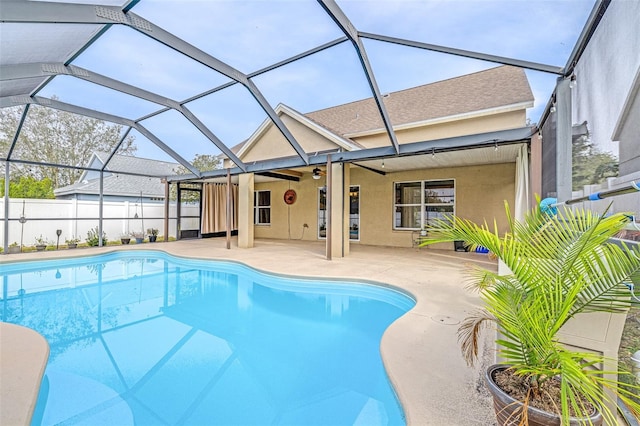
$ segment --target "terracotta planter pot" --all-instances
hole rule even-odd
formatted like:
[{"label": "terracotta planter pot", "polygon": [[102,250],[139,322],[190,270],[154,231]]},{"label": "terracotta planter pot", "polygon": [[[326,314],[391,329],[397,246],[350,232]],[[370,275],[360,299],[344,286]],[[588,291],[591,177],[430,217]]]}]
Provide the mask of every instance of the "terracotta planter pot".
[{"label": "terracotta planter pot", "polygon": [[[493,396],[494,408],[498,425],[503,426],[516,426],[520,424],[523,404],[509,396],[496,385],[493,379],[493,372],[506,369],[505,365],[493,365],[486,370],[485,379],[490,392]],[[561,426],[561,417],[559,416],[536,408],[528,407],[528,426]],[[570,425],[579,425],[590,424],[598,426],[603,424],[603,419],[601,414],[598,412],[590,417],[591,424],[584,419],[571,418]]]}]

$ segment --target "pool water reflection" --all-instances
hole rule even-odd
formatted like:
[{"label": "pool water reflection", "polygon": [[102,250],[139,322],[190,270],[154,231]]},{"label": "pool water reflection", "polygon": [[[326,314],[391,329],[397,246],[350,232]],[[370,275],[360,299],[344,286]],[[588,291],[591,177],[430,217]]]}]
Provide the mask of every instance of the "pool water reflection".
[{"label": "pool water reflection", "polygon": [[71,261],[21,263],[3,266],[2,320],[31,327],[46,337],[52,349],[33,423],[101,424],[404,424],[403,414],[386,376],[379,353],[380,338],[387,327],[415,304],[410,297],[394,290],[367,284],[295,279],[273,276],[233,263],[185,260],[154,252],[122,252]]}]

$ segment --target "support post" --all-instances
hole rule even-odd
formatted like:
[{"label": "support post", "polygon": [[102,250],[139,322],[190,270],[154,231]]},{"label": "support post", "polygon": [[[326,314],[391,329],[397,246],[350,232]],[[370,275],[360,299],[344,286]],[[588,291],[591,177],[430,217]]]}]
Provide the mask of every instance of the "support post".
[{"label": "support post", "polygon": [[103,247],[103,203],[104,177],[104,173],[101,169],[100,173],[99,188],[99,223],[98,225],[99,247]]},{"label": "support post", "polygon": [[9,196],[10,180],[10,164],[7,160],[5,163],[5,176],[4,199],[4,232],[3,251],[6,255],[8,253],[9,237],[9,204],[10,200]]},{"label": "support post", "polygon": [[327,227],[326,231],[327,235],[326,240],[326,254],[327,260],[332,260],[332,235],[333,231],[332,216],[332,199],[333,195],[332,186],[332,163],[331,156],[329,153],[327,156],[326,175],[326,183],[327,187],[326,196],[327,223]]},{"label": "support post", "polygon": [[170,186],[169,182],[165,179],[164,182],[165,186],[164,197],[165,195],[164,204],[164,242],[169,242],[169,217],[170,195]]},{"label": "support post", "polygon": [[177,184],[177,201],[176,212],[177,216],[176,223],[176,239],[180,241],[181,233],[181,186],[179,182]]},{"label": "support post", "polygon": [[227,168],[227,191],[226,196],[227,194],[226,201],[226,249],[230,250],[231,242],[231,224],[232,206],[231,177],[230,170],[231,169]]},{"label": "support post", "polygon": [[348,252],[348,240],[349,236],[348,223],[348,212],[345,211],[345,206],[348,206],[348,199],[349,193],[344,164],[340,163],[331,163],[328,167],[327,182],[329,182],[331,189],[331,195],[327,194],[328,203],[327,207],[330,213],[331,223],[331,229],[327,231],[331,242],[331,251],[332,257],[344,257]]},{"label": "support post", "polygon": [[252,248],[254,245],[254,190],[255,178],[253,173],[247,173],[239,175],[238,215],[238,248]]},{"label": "support post", "polygon": [[572,104],[571,96],[570,79],[562,77],[558,79],[556,87],[556,194],[557,202],[563,202],[572,199],[572,118],[571,114]]}]

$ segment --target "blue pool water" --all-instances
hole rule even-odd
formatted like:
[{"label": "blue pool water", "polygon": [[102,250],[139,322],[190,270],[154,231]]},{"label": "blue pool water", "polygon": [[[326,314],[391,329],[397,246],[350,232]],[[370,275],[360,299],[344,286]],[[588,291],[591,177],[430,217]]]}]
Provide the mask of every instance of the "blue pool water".
[{"label": "blue pool water", "polygon": [[2,264],[1,320],[33,328],[45,336],[52,348],[34,418],[33,424],[143,425],[284,424],[308,425],[375,424],[405,424],[403,414],[383,367],[379,350],[381,336],[387,327],[415,304],[409,296],[388,288],[367,284],[284,278],[270,275],[234,263],[187,260],[152,251],[134,251],[66,260]]}]

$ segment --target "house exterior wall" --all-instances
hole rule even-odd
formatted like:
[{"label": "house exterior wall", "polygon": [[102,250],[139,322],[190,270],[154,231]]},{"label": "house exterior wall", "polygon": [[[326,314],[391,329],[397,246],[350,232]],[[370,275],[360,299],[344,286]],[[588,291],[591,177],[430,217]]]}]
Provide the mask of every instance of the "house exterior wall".
[{"label": "house exterior wall", "polygon": [[[452,121],[428,125],[410,129],[396,131],[396,136],[400,144],[468,135],[523,127],[526,121],[526,109],[519,110],[498,114]],[[382,133],[373,135],[353,137],[353,139],[367,148],[385,146],[389,146],[390,142],[386,133]]]},{"label": "house exterior wall", "polygon": [[[504,208],[504,200],[513,206],[515,190],[515,163],[417,170],[392,173],[383,176],[363,169],[352,167],[348,173],[350,185],[360,185],[360,244],[405,247],[412,247],[412,230],[393,230],[394,200],[394,182],[439,179],[454,179],[456,195],[455,213],[459,216],[477,222],[493,222],[495,217],[500,231],[505,231],[507,226]],[[325,185],[325,177],[314,181],[307,172],[299,182],[278,181],[255,184],[255,190],[271,190],[271,225],[255,225],[255,238],[318,240],[317,224],[318,192],[319,188]],[[291,206],[284,204],[283,195],[287,189],[294,189],[297,194],[297,201]],[[310,228],[303,228],[306,223]]]},{"label": "house exterior wall", "polygon": [[[271,124],[257,142],[243,155],[242,160],[248,162],[279,158],[290,156],[296,156],[297,153],[281,133],[278,128]],[[281,114],[281,119],[305,152],[312,152],[336,149],[336,144],[328,140],[316,132],[285,114]]]}]

